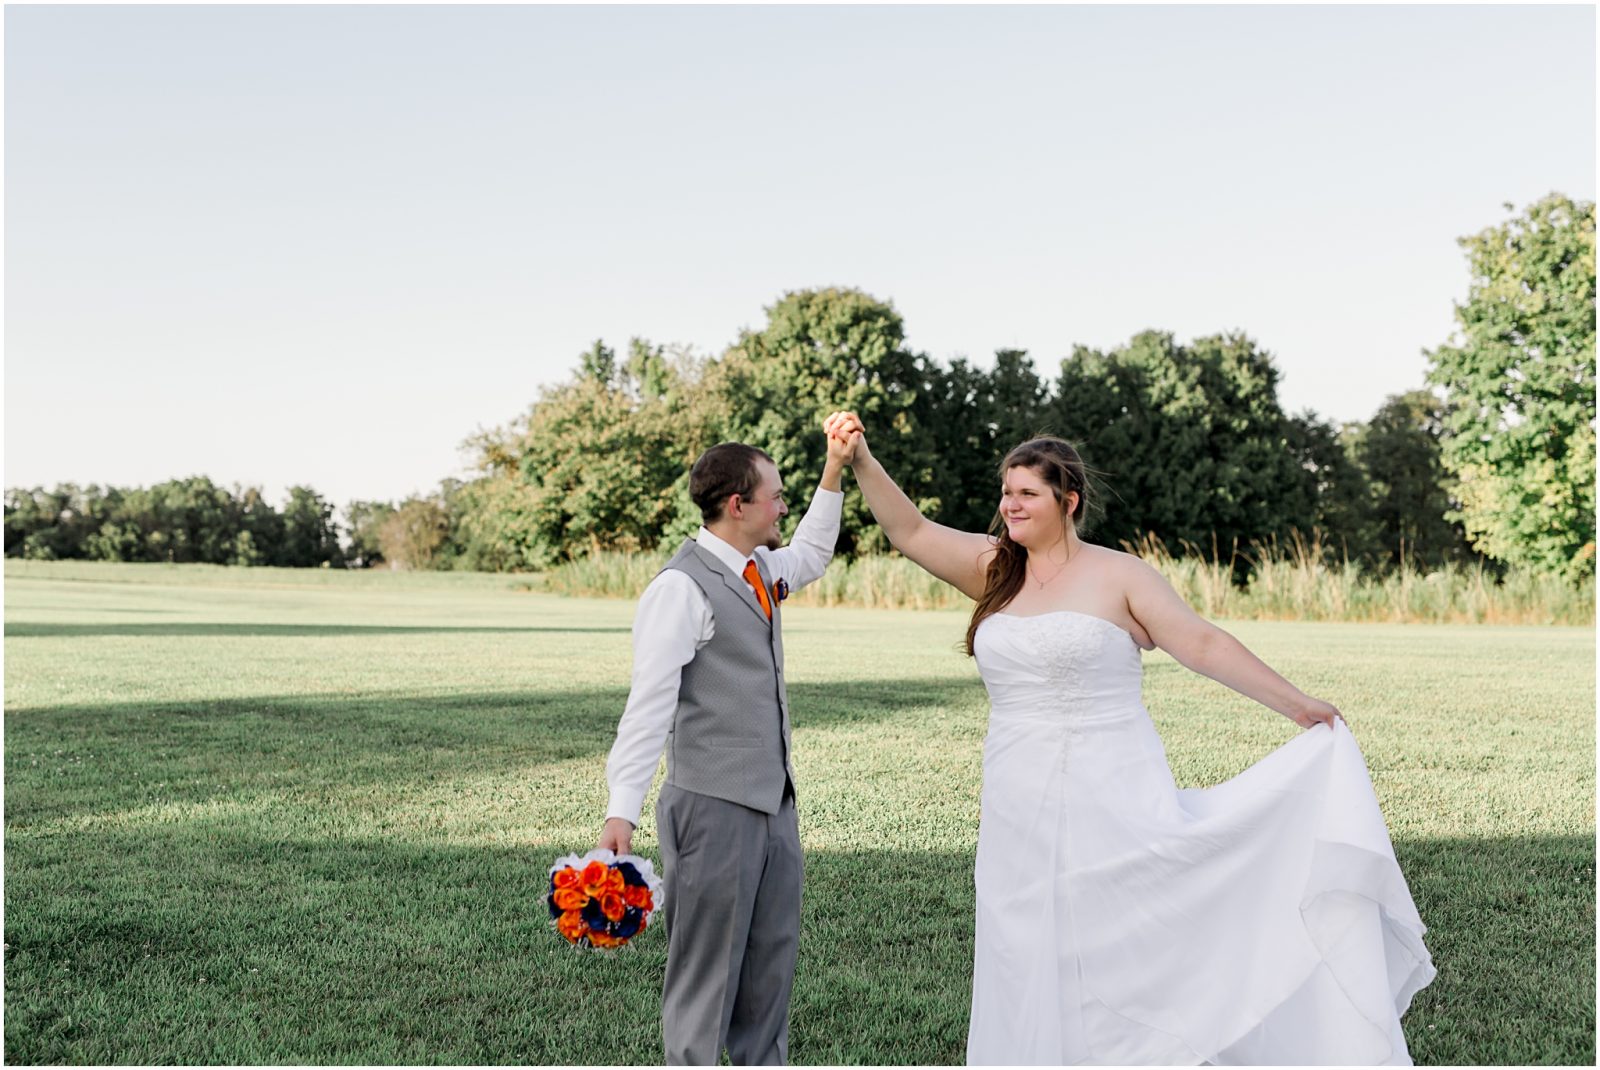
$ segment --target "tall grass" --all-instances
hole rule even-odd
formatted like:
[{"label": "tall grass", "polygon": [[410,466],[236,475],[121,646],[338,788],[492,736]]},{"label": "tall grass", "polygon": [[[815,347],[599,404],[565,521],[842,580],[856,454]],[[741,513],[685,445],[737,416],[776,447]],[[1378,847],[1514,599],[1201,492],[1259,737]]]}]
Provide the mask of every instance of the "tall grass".
[{"label": "tall grass", "polygon": [[[938,609],[970,605],[970,601],[950,586],[930,575],[899,555],[865,557],[853,560],[836,558],[822,578],[793,594],[787,604],[835,607]],[[602,552],[558,566],[543,576],[542,591],[574,597],[636,598],[671,556],[661,552],[643,553]]]},{"label": "tall grass", "polygon": [[1308,540],[1296,534],[1285,545],[1276,540],[1254,544],[1244,558],[1249,569],[1246,587],[1233,584],[1235,562],[1185,543],[1183,557],[1173,555],[1161,540],[1148,534],[1136,543],[1123,546],[1157,568],[1189,603],[1205,615],[1229,619],[1349,621],[1360,622],[1534,624],[1592,625],[1595,621],[1594,580],[1575,585],[1552,575],[1513,570],[1499,580],[1480,564],[1422,571],[1407,563],[1384,576],[1366,572],[1353,562],[1337,559],[1316,536]]},{"label": "tall grass", "polygon": [[[1408,565],[1386,575],[1370,574],[1348,560],[1337,560],[1317,538],[1255,544],[1242,556],[1248,569],[1244,587],[1234,584],[1235,560],[1185,544],[1183,556],[1174,555],[1160,539],[1148,534],[1137,543],[1123,546],[1158,569],[1182,596],[1204,616],[1240,620],[1301,620],[1406,623],[1470,623],[1592,625],[1595,621],[1595,591],[1593,579],[1576,586],[1552,576],[1513,570],[1500,580],[1478,564],[1423,572]],[[970,600],[897,554],[835,561],[821,580],[795,593],[790,602],[795,605],[930,609],[967,608]],[[575,597],[636,598],[670,556],[657,553],[601,553],[556,567],[543,577],[543,590]]]}]

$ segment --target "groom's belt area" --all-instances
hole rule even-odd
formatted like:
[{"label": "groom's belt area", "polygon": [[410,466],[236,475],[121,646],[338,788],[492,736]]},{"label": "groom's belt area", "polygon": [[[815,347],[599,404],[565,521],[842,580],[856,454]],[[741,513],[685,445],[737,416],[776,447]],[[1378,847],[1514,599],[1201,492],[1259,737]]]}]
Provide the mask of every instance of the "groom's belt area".
[{"label": "groom's belt area", "polygon": [[785,794],[794,792],[788,758],[789,742],[779,680],[777,693],[761,694],[766,688],[750,689],[740,697],[707,702],[702,695],[681,692],[667,746],[668,782],[683,789],[733,802],[768,813],[776,813]]}]

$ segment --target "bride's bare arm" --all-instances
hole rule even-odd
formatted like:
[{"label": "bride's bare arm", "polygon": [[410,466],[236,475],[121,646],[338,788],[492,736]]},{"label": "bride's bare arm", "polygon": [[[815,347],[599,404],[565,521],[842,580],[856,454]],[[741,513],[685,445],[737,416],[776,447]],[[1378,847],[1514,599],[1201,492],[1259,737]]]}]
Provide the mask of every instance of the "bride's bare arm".
[{"label": "bride's bare arm", "polygon": [[1129,610],[1155,643],[1188,669],[1209,677],[1308,728],[1317,723],[1330,723],[1342,716],[1333,705],[1305,694],[1258,658],[1230,634],[1196,614],[1158,571],[1143,561],[1131,557],[1119,564],[1127,570],[1126,594]]},{"label": "bride's bare arm", "polygon": [[[957,588],[969,597],[977,599],[983,591],[985,570],[994,550],[994,542],[986,535],[964,532],[935,523],[925,518],[872,455],[857,422],[848,414],[834,414],[850,418],[842,424],[842,433],[849,435],[854,449],[852,471],[875,518],[894,547],[926,571]],[[831,416],[828,428],[832,433],[836,425]]]}]

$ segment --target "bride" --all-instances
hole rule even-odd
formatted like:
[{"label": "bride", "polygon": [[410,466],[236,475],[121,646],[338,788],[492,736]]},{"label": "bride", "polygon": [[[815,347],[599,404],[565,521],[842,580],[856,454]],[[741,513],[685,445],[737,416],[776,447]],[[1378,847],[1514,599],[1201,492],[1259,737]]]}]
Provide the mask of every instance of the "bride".
[{"label": "bride", "polygon": [[[972,1064],[1410,1064],[1400,1017],[1435,972],[1421,937],[1425,930],[1396,861],[1361,754],[1338,709],[1297,689],[1227,633],[1197,616],[1153,568],[1134,556],[1083,542],[1077,534],[1087,491],[1082,461],[1069,443],[1045,436],[1019,445],[1003,460],[998,537],[956,531],[926,520],[871,455],[856,415],[836,412],[825,421],[828,433],[854,446],[853,470],[872,512],[896,550],[976,601],[965,641],[990,695],[977,856],[975,960],[967,1061]],[[1141,651],[1160,648],[1184,664],[1310,729],[1231,780],[1204,790],[1177,790],[1141,694]]]}]

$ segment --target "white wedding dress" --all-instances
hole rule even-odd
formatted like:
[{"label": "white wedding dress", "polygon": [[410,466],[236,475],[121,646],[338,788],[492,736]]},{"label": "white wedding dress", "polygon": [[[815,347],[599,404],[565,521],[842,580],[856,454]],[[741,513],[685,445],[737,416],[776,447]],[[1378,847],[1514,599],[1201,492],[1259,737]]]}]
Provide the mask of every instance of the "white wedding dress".
[{"label": "white wedding dress", "polygon": [[1435,972],[1421,937],[1425,931],[1398,866],[1360,751],[1345,725],[1309,729],[1231,780],[1208,789],[1178,790],[1141,696],[1141,653],[1127,632],[1107,620],[1071,611],[1028,617],[993,614],[977,630],[974,653],[993,704],[985,750],[976,880],[976,942],[969,1064],[1410,1064],[1399,1018]]}]

